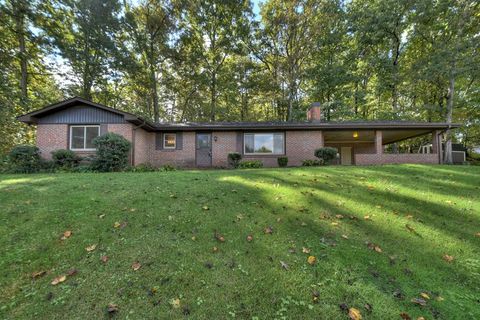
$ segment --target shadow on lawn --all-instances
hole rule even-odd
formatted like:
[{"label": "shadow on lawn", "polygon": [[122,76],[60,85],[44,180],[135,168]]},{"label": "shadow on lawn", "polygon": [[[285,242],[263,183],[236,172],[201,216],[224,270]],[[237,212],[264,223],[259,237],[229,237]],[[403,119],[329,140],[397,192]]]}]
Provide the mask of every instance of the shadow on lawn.
[{"label": "shadow on lawn", "polygon": [[[287,220],[282,223],[288,234],[302,234],[304,238],[318,239],[324,237],[336,242],[340,238],[341,228],[328,227],[316,219],[317,213],[299,213],[298,207],[311,204],[315,208],[330,213],[330,218],[324,222],[334,221],[336,213],[346,216],[358,216],[355,220],[342,219],[341,223],[366,236],[362,239],[348,240],[358,241],[356,251],[378,254],[365,246],[364,241],[381,241],[380,246],[385,249],[383,266],[377,266],[386,272],[385,281],[370,279],[357,279],[376,285],[379,294],[388,294],[391,302],[397,305],[403,305],[405,309],[411,310],[415,308],[408,299],[401,301],[393,297],[393,290],[400,287],[417,294],[424,291],[438,292],[449,288],[432,287],[432,278],[422,278],[414,274],[409,277],[399,275],[406,284],[395,278],[386,279],[392,274],[387,256],[400,251],[402,255],[400,263],[404,268],[411,264],[422,274],[428,274],[435,278],[433,285],[450,283],[460,286],[474,296],[476,285],[469,270],[457,264],[449,264],[442,260],[442,252],[434,246],[426,245],[425,240],[411,233],[406,229],[395,232],[395,228],[382,227],[371,221],[364,221],[356,209],[346,206],[339,206],[323,198],[318,194],[300,194],[295,204],[284,210],[282,201],[273,201],[271,192],[237,181],[220,181],[236,188],[246,188],[255,192],[268,208],[289,216]],[[287,175],[291,178],[280,178],[276,171],[262,172],[248,172],[259,183],[278,183],[288,188],[290,192],[298,192],[304,189],[320,191],[342,199],[361,203],[373,209],[377,201],[381,201],[382,210],[398,218],[393,212],[413,213],[418,222],[435,229],[461,241],[468,241],[472,250],[477,249],[479,242],[464,228],[468,223],[480,224],[474,217],[457,208],[426,200],[378,189],[370,190],[357,180],[353,181],[328,170],[317,170],[316,173],[323,178],[327,175],[335,179],[327,185],[322,182],[311,184],[301,180],[315,177],[298,177],[298,173]],[[386,168],[386,172],[365,168],[365,173],[372,176],[379,183],[381,179],[393,180],[398,175],[394,169]],[[346,269],[366,269],[366,265],[372,266],[366,255],[350,259],[342,266]],[[456,181],[460,180],[470,192],[474,192],[475,184],[462,175],[454,176]],[[412,184],[411,177],[401,177],[390,182],[395,185],[407,187]],[[400,174],[407,175],[418,174],[416,169],[402,168]],[[429,179],[425,177],[419,177],[418,190],[428,183]],[[350,188],[332,187],[333,184],[348,186]],[[243,179],[242,174],[233,173],[232,176]],[[436,188],[430,188],[429,192],[440,193]],[[460,196],[465,192],[459,191],[452,196]],[[471,300],[472,309],[478,301]],[[297,216],[307,224],[302,226]],[[431,309],[434,316],[439,311]],[[445,189],[451,185],[444,184]],[[395,272],[402,274],[401,270]]]}]

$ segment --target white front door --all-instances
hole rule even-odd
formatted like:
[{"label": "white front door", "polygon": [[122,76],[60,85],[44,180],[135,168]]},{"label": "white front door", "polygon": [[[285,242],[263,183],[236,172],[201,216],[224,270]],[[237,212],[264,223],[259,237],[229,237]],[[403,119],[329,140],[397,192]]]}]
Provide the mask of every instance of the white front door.
[{"label": "white front door", "polygon": [[352,163],[352,148],[350,147],[341,147],[341,154],[340,152],[341,160],[341,164],[344,165],[351,165]]}]

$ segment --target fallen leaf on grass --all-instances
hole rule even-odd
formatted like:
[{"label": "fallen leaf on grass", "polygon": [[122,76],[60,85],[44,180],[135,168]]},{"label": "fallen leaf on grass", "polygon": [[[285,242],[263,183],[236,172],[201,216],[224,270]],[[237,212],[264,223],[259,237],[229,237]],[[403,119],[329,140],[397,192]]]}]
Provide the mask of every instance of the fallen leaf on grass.
[{"label": "fallen leaf on grass", "polygon": [[422,316],[420,317],[418,317],[417,320],[424,320],[426,319]]},{"label": "fallen leaf on grass", "polygon": [[440,302],[445,300],[443,297],[439,296],[435,298],[436,301],[440,301]]},{"label": "fallen leaf on grass", "polygon": [[101,220],[102,219],[105,217],[105,214],[102,214],[98,216]]},{"label": "fallen leaf on grass", "polygon": [[319,298],[320,294],[319,292],[315,290],[315,291],[312,292],[312,299],[313,303],[318,303]]},{"label": "fallen leaf on grass", "polygon": [[273,232],[273,228],[270,226],[269,226],[265,228],[264,231],[265,234],[272,234]]},{"label": "fallen leaf on grass", "polygon": [[65,240],[71,236],[72,235],[72,231],[68,230],[64,232],[62,238],[61,236],[61,240]]},{"label": "fallen leaf on grass", "polygon": [[308,264],[313,265],[315,264],[317,260],[315,256],[309,256],[307,259]]},{"label": "fallen leaf on grass", "polygon": [[332,222],[331,225],[334,226],[338,226],[339,223],[337,222]]},{"label": "fallen leaf on grass", "polygon": [[428,300],[430,299],[430,297],[427,293],[423,292],[419,294],[421,295],[420,296],[425,299]]},{"label": "fallen leaf on grass", "polygon": [[133,263],[132,266],[131,266],[134,271],[136,271],[140,269],[142,265],[137,261]]},{"label": "fallen leaf on grass", "polygon": [[477,232],[475,235],[475,237],[479,237],[480,239],[480,232]]},{"label": "fallen leaf on grass", "polygon": [[121,226],[120,221],[119,223],[118,221],[114,223],[114,228],[119,228]]},{"label": "fallen leaf on grass", "polygon": [[225,240],[224,236],[216,231],[214,233],[214,237],[217,241],[221,242],[225,242]]},{"label": "fallen leaf on grass", "polygon": [[46,273],[47,272],[43,270],[41,271],[33,272],[32,274],[32,278],[35,279],[39,278],[45,275]]},{"label": "fallen leaf on grass", "polygon": [[59,276],[53,279],[51,283],[52,285],[56,285],[65,281],[66,279],[66,275],[62,275],[60,276]]},{"label": "fallen leaf on grass", "polygon": [[413,227],[408,224],[405,225],[405,226],[410,232],[415,233],[416,233],[416,231]]},{"label": "fallen leaf on grass", "polygon": [[85,250],[88,252],[94,251],[95,250],[97,245],[96,244],[92,244],[92,245],[86,247]]},{"label": "fallen leaf on grass", "polygon": [[109,257],[106,255],[104,255],[100,257],[100,260],[104,263],[106,263],[108,261]]},{"label": "fallen leaf on grass", "polygon": [[454,260],[454,257],[450,255],[445,254],[444,256],[443,254],[443,258],[445,261],[450,263],[451,262]]},{"label": "fallen leaf on grass", "polygon": [[212,251],[215,253],[218,252],[219,249],[217,247],[213,247]]},{"label": "fallen leaf on grass", "polygon": [[109,304],[107,307],[107,312],[111,314],[115,313],[117,312],[119,308],[118,309],[118,305],[114,304]]},{"label": "fallen leaf on grass", "polygon": [[281,267],[286,270],[288,270],[289,267],[288,264],[284,263],[286,262],[280,261]]},{"label": "fallen leaf on grass", "polygon": [[348,314],[348,315],[351,320],[361,320],[362,318],[361,314],[359,310],[355,308],[350,308]]},{"label": "fallen leaf on grass", "polygon": [[252,235],[248,235],[246,239],[247,239],[248,243],[249,242],[253,241],[253,236]]},{"label": "fallen leaf on grass", "polygon": [[371,304],[367,303],[364,305],[364,307],[368,313],[371,313],[373,308]]},{"label": "fallen leaf on grass", "polygon": [[400,317],[404,320],[411,320],[411,317],[409,316],[410,315],[404,312],[402,312],[401,314],[400,312]]},{"label": "fallen leaf on grass", "polygon": [[345,239],[349,239],[350,238],[346,235],[344,233],[341,237]]},{"label": "fallen leaf on grass", "polygon": [[421,298],[412,298],[411,301],[412,303],[422,306],[426,306],[427,303],[426,300],[425,300]]},{"label": "fallen leaf on grass", "polygon": [[371,220],[371,216],[369,215],[365,215],[364,218],[364,220]]},{"label": "fallen leaf on grass", "polygon": [[208,206],[203,206],[202,209],[206,211],[210,209],[209,208]]},{"label": "fallen leaf on grass", "polygon": [[302,252],[307,254],[311,252],[312,251],[308,248],[304,247],[302,248]]},{"label": "fallen leaf on grass", "polygon": [[367,245],[369,249],[370,247],[370,249],[375,251],[379,253],[382,253],[382,249],[377,245],[376,245],[373,243],[368,242]]},{"label": "fallen leaf on grass", "polygon": [[334,216],[338,219],[342,219],[345,217],[343,216],[344,215],[338,214]]},{"label": "fallen leaf on grass", "polygon": [[181,305],[180,299],[176,298],[171,300],[170,299],[170,303],[172,307],[176,309],[180,308],[180,303]]}]

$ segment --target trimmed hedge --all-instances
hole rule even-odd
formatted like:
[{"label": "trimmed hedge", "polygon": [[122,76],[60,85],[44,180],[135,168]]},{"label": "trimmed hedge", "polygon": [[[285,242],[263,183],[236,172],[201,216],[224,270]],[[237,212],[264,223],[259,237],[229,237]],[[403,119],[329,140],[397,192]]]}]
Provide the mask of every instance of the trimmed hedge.
[{"label": "trimmed hedge", "polygon": [[284,156],[280,157],[277,158],[277,162],[279,166],[280,167],[286,167],[288,164],[288,157]]},{"label": "trimmed hedge", "polygon": [[240,162],[238,167],[242,169],[251,168],[262,168],[263,166],[263,162],[259,160],[245,160],[247,161],[242,161]]},{"label": "trimmed hedge", "polygon": [[230,165],[234,168],[238,168],[240,162],[242,158],[242,156],[240,153],[236,152],[233,152],[228,154],[228,161]]},{"label": "trimmed hedge", "polygon": [[302,162],[302,166],[319,166],[323,164],[324,163],[320,160],[312,159],[306,159],[308,160],[303,160]]},{"label": "trimmed hedge", "polygon": [[70,150],[60,149],[51,152],[52,156],[52,159],[55,165],[56,166],[62,168],[72,168],[78,166],[79,163],[82,159],[74,152]]}]

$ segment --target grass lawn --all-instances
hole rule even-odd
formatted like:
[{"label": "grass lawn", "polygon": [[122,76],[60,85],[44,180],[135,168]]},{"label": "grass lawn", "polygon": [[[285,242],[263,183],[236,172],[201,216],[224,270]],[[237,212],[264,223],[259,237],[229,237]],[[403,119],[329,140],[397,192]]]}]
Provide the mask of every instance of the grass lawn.
[{"label": "grass lawn", "polygon": [[[184,171],[149,173],[0,175],[0,319],[91,319],[109,317],[140,319],[192,318],[199,319],[348,319],[348,308],[356,308],[365,319],[402,319],[401,312],[415,319],[480,319],[480,167],[403,165],[376,167],[334,167],[221,171]],[[67,274],[66,280],[56,285],[51,284],[54,278]],[[118,311],[108,314],[108,304],[118,305]],[[317,257],[313,266],[307,262],[309,256]],[[62,240],[62,234],[69,229],[72,235]]]}]

